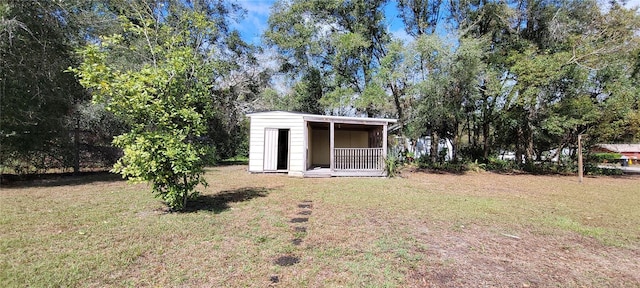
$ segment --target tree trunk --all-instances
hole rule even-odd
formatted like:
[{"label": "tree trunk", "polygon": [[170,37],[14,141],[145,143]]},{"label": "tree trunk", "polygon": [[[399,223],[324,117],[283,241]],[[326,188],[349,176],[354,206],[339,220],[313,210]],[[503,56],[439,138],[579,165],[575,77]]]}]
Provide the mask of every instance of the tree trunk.
[{"label": "tree trunk", "polygon": [[183,201],[182,210],[185,210],[187,206],[188,195],[188,191],[187,186],[188,186],[187,177],[185,173],[183,176],[184,191],[183,189]]},{"label": "tree trunk", "polygon": [[527,143],[525,151],[525,163],[528,164],[532,164],[533,162],[534,157],[533,144],[533,138],[531,134],[530,133],[527,137]]},{"label": "tree trunk", "polygon": [[521,147],[522,139],[522,129],[519,125],[516,132],[515,147],[516,149],[515,153],[517,164],[520,165],[522,164],[522,155],[523,155]]},{"label": "tree trunk", "polygon": [[438,149],[438,137],[436,133],[432,130],[430,134],[431,141],[430,153],[430,158],[432,163],[435,163],[437,159]]},{"label": "tree trunk", "polygon": [[451,161],[453,162],[457,162],[458,158],[457,156],[458,148],[460,140],[459,131],[460,125],[458,121],[455,121],[453,129],[452,149],[451,153],[452,157]]},{"label": "tree trunk", "polygon": [[401,92],[397,88],[392,85],[390,85],[394,99],[394,105],[395,103],[398,118],[398,122],[401,139],[403,139],[402,144],[405,150],[406,151],[407,151],[409,147],[407,145],[406,141],[404,141],[405,137],[404,132],[404,125],[405,127],[404,118],[404,113],[402,105],[400,100]]},{"label": "tree trunk", "polygon": [[526,157],[525,161],[527,165],[533,164],[534,154],[534,133],[533,128],[531,124],[531,122],[528,118],[527,122],[526,139],[526,146],[525,153]]},{"label": "tree trunk", "polygon": [[472,143],[472,135],[471,122],[469,114],[467,114],[466,117],[468,136],[467,134],[468,145],[473,146]]},{"label": "tree trunk", "polygon": [[78,114],[78,112],[76,112],[76,121],[74,131],[74,161],[73,174],[78,174],[80,171],[80,139],[79,141],[80,133],[80,118]]},{"label": "tree trunk", "polygon": [[485,160],[488,159],[489,155],[489,125],[488,121],[484,120],[482,125],[483,141],[483,156]]}]

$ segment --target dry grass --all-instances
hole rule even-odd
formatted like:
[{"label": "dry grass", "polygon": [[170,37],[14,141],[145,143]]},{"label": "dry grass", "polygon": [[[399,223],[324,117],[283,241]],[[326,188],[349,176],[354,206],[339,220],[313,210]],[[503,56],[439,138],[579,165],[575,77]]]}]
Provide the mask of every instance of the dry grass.
[{"label": "dry grass", "polygon": [[210,185],[190,212],[166,214],[162,204],[152,197],[145,185],[131,185],[110,178],[90,177],[32,182],[2,187],[0,197],[0,286],[263,286],[273,285],[285,287],[384,286],[444,287],[463,286],[533,287],[538,286],[592,286],[639,287],[640,280],[640,178],[587,178],[579,185],[574,177],[511,175],[484,173],[460,175],[405,173],[403,178],[387,179],[367,178],[297,179],[279,175],[253,175],[246,173],[244,165],[211,168],[207,174]]}]

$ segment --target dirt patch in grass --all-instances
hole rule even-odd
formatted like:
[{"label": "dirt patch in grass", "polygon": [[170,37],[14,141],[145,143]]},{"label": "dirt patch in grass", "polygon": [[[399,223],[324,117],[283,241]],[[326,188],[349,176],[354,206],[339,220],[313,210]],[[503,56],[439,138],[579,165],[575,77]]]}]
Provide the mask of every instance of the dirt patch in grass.
[{"label": "dirt patch in grass", "polygon": [[270,282],[273,284],[275,284],[279,282],[279,276],[277,275],[274,275],[270,276]]},{"label": "dirt patch in grass", "polygon": [[[558,285],[568,287],[600,286],[617,287],[637,287],[640,283],[640,276],[637,272],[640,267],[639,237],[640,227],[636,226],[639,221],[631,219],[638,213],[632,211],[630,206],[619,201],[640,204],[640,193],[633,192],[640,178],[623,178],[596,177],[588,179],[582,185],[573,177],[517,175],[499,175],[491,173],[471,174],[460,176],[413,173],[407,176],[418,183],[438,187],[436,189],[456,199],[457,205],[450,205],[452,209],[468,213],[465,202],[475,202],[473,206],[485,213],[472,213],[478,217],[466,217],[461,213],[449,221],[436,221],[411,227],[416,241],[426,244],[426,249],[412,251],[422,256],[431,265],[419,265],[408,270],[406,274],[408,287],[458,287],[473,286],[542,287]],[[486,198],[500,200],[491,202],[477,200]]]},{"label": "dirt patch in grass", "polygon": [[639,253],[613,247],[604,247],[593,239],[574,235],[539,235],[521,230],[517,239],[497,233],[490,228],[473,225],[457,232],[435,233],[418,236],[418,241],[429,243],[424,251],[413,251],[424,256],[425,260],[433,265],[414,267],[407,272],[408,286],[421,287],[426,283],[431,287],[463,287],[476,286],[480,283],[485,286],[530,287],[544,287],[559,284],[566,287],[578,287],[591,286],[595,284],[616,287],[631,287],[640,283],[640,277],[636,272],[638,263]]},{"label": "dirt patch in grass", "polygon": [[[289,287],[640,287],[640,194],[637,189],[640,178],[587,177],[581,185],[575,177],[555,176],[505,175],[488,173],[446,174],[403,172],[403,178],[352,178],[300,179],[277,175],[247,173],[245,165],[209,168],[206,175],[209,187],[201,188],[201,197],[192,202],[191,213],[166,213],[166,206],[152,196],[147,185],[133,185],[110,179],[76,179],[73,184],[30,184],[1,187],[0,199],[0,287],[33,286],[136,286],[248,287],[276,285]],[[291,219],[309,219],[298,224]]]},{"label": "dirt patch in grass", "polygon": [[298,218],[293,218],[291,219],[291,223],[301,223],[308,222],[309,218],[304,218],[296,217]]},{"label": "dirt patch in grass", "polygon": [[281,266],[291,266],[296,264],[300,262],[300,261],[299,257],[294,256],[290,255],[285,255],[287,256],[282,256],[277,258],[274,262],[276,265]]}]

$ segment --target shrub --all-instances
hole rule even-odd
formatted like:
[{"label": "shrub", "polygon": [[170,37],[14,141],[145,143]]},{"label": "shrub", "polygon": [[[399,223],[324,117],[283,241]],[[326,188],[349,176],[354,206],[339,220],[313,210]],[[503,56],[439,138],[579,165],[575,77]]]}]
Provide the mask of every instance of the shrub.
[{"label": "shrub", "polygon": [[428,156],[419,157],[416,162],[419,168],[445,172],[454,173],[462,173],[469,170],[469,163],[459,162],[455,163],[451,162],[431,162]]},{"label": "shrub", "polygon": [[466,169],[467,171],[471,171],[478,172],[485,171],[486,165],[485,163],[478,163],[477,159],[473,162],[468,162],[466,165]]},{"label": "shrub", "polygon": [[622,155],[618,153],[592,153],[594,154],[589,154],[586,158],[586,162],[595,163],[614,163],[621,158]]},{"label": "shrub", "polygon": [[621,169],[613,168],[601,168],[594,164],[589,163],[585,165],[584,169],[584,173],[587,175],[622,175],[623,171]]},{"label": "shrub", "polygon": [[384,159],[385,165],[385,171],[387,172],[387,176],[390,177],[395,177],[398,171],[399,165],[399,163],[397,157],[390,155]]},{"label": "shrub", "polygon": [[489,171],[504,172],[513,171],[516,167],[517,169],[517,164],[513,161],[506,160],[495,158],[494,159],[493,157],[488,159],[488,163],[486,164],[485,169]]}]

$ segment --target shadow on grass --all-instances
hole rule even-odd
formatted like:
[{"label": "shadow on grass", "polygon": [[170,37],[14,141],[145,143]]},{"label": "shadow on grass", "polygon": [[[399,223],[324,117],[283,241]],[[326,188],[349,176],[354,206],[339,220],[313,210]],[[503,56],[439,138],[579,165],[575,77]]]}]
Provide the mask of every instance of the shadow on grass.
[{"label": "shadow on grass", "polygon": [[[468,172],[467,170],[445,169],[422,168],[421,168],[416,168],[407,172],[415,172],[431,174],[450,175],[464,175]],[[402,175],[402,171],[400,171],[399,175]]]},{"label": "shadow on grass", "polygon": [[119,174],[115,174],[107,171],[88,171],[75,174],[71,172],[61,173],[28,174],[24,175],[4,174],[0,175],[0,183],[2,187],[21,188],[49,187],[62,186],[70,186],[90,184],[96,182],[110,182],[125,181]]},{"label": "shadow on grass", "polygon": [[223,191],[213,195],[199,195],[195,200],[190,200],[184,212],[187,213],[201,211],[210,211],[217,214],[227,210],[230,208],[229,203],[245,202],[258,197],[266,197],[268,194],[270,189],[262,187],[244,187],[239,189]]},{"label": "shadow on grass", "polygon": [[247,157],[246,159],[228,159],[220,161],[215,165],[213,166],[223,166],[242,165],[248,165],[248,163],[249,161]]}]

